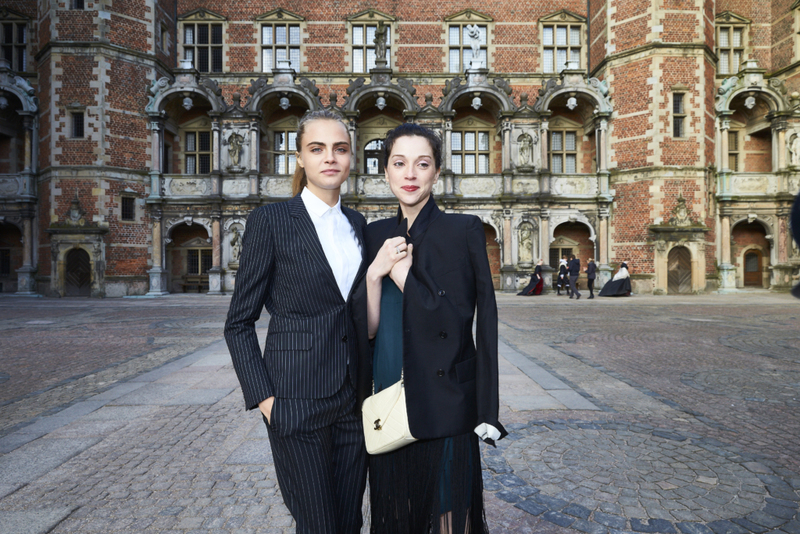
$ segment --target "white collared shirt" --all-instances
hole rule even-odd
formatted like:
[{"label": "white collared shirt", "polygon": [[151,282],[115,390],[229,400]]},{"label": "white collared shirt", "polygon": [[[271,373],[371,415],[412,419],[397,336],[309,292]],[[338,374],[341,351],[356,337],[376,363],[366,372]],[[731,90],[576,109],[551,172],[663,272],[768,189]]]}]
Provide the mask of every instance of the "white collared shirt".
[{"label": "white collared shirt", "polygon": [[301,198],[313,223],[326,258],[331,268],[344,300],[348,297],[362,260],[361,248],[350,221],[341,210],[341,198],[333,208],[316,196],[306,186],[301,193]]}]

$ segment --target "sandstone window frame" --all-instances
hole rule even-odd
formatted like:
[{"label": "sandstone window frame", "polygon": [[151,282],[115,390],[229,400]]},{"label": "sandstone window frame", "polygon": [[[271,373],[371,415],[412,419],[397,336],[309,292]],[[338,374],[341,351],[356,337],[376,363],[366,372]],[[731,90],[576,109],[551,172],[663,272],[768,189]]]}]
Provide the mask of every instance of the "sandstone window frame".
[{"label": "sandstone window frame", "polygon": [[[377,27],[381,21],[387,26],[387,46],[386,50],[387,68],[395,64],[395,48],[393,44],[397,41],[395,33],[397,29],[397,18],[393,16],[375,9],[368,9],[348,17],[346,21],[346,30],[347,40],[345,61],[349,66],[348,73],[357,74],[368,74],[370,69],[374,67],[374,43],[367,39],[367,27]],[[356,70],[356,59],[359,53],[363,53],[363,65],[365,70]],[[360,27],[363,31],[361,44],[355,44],[356,31]],[[369,66],[368,52],[373,50],[373,67]]]},{"label": "sandstone window frame", "polygon": [[[492,149],[496,134],[496,125],[490,123],[474,117],[467,117],[454,122],[450,134],[450,155],[449,168],[455,175],[468,176],[482,176],[495,174],[492,170],[496,155]],[[474,172],[466,172],[467,164],[470,160],[469,156],[473,156]],[[481,160],[485,155],[485,171],[481,171]],[[481,147],[482,137],[486,139],[486,148]],[[472,148],[470,148],[469,141],[470,136],[472,140]],[[455,167],[458,160],[458,169]]]},{"label": "sandstone window frame", "polygon": [[[254,18],[255,25],[256,41],[258,45],[257,70],[262,73],[271,73],[278,65],[278,51],[286,51],[286,60],[289,61],[297,74],[303,71],[303,63],[305,55],[305,37],[307,33],[306,19],[299,15],[283,9],[277,8]],[[278,27],[286,28],[286,43],[277,42]],[[271,29],[271,43],[264,43],[264,34],[266,27]],[[297,27],[297,43],[290,42],[293,27]],[[265,54],[268,49],[271,53],[271,66],[265,65]],[[296,63],[291,61],[291,57],[294,50],[298,51]]]},{"label": "sandstone window frame", "polygon": [[[586,58],[588,51],[586,40],[587,23],[586,18],[567,10],[561,10],[540,18],[538,22],[539,37],[539,56],[541,60],[541,72],[545,74],[556,75],[566,68],[569,62],[577,60],[579,69],[586,69]],[[564,28],[565,41],[561,45],[558,40],[559,28]],[[563,65],[559,70],[559,53],[564,50],[564,60]],[[546,40],[549,28],[552,41]],[[548,61],[552,66],[552,70],[548,70]],[[579,41],[576,45],[572,42],[575,38]],[[547,55],[551,55],[549,61]]]},{"label": "sandstone window frame", "polygon": [[[266,152],[268,156],[268,162],[267,164],[270,174],[281,176],[292,176],[296,163],[296,157],[297,147],[291,150],[291,143],[284,141],[286,144],[285,148],[280,148],[275,145],[278,143],[278,134],[283,135],[288,142],[293,135],[296,142],[296,134],[299,122],[299,118],[293,115],[278,120],[272,123],[266,125],[266,132],[262,134],[262,139],[267,140]],[[278,173],[278,158],[282,158],[282,163],[286,172],[282,173]]]},{"label": "sandstone window frame", "polygon": [[119,218],[120,222],[128,223],[135,222],[137,213],[136,204],[137,197],[129,193],[122,193],[119,198],[120,211]]},{"label": "sandstone window frame", "polygon": [[159,49],[167,54],[169,51],[169,31],[167,25],[162,22],[159,26],[159,39],[157,44]]},{"label": "sandstone window frame", "polygon": [[7,8],[1,8],[0,13],[0,48],[0,57],[9,60],[11,70],[20,73],[28,72],[31,42],[30,38],[32,26],[31,20],[22,14]]},{"label": "sandstone window frame", "polygon": [[[384,160],[383,156],[385,143],[385,138],[375,138],[366,143],[362,151],[364,164],[364,174],[375,176],[376,175],[383,175],[385,170],[384,165]],[[373,167],[376,172],[370,172],[370,160],[377,160],[377,165]]]},{"label": "sandstone window frame", "polygon": [[[483,69],[491,69],[491,58],[494,51],[491,37],[494,33],[494,20],[489,16],[471,9],[466,9],[444,19],[444,42],[446,72],[450,74],[463,74],[469,66],[466,56],[467,52],[471,61],[472,57],[471,44],[465,38],[466,26],[477,24],[481,30],[481,37],[482,41],[480,49],[484,60]],[[454,52],[458,59],[458,67],[454,70],[453,66]],[[452,38],[458,35],[458,42],[454,43]]]},{"label": "sandstone window frame", "polygon": [[686,97],[688,94],[687,90],[673,90],[671,100],[672,129],[671,130],[673,139],[687,139],[686,124],[686,120],[688,115],[686,111]]},{"label": "sandstone window frame", "polygon": [[69,110],[70,120],[70,139],[86,139],[85,125],[86,119],[84,110]]},{"label": "sandstone window frame", "polygon": [[[718,57],[717,70],[717,76],[722,77],[737,76],[752,50],[748,45],[750,41],[750,20],[730,11],[726,11],[717,15],[715,19],[715,53]],[[733,70],[733,62],[738,52],[738,67]],[[740,35],[738,47],[734,41],[737,31]],[[726,44],[722,46],[722,35],[728,36]],[[722,68],[723,60],[728,66],[725,73]]]},{"label": "sandstone window frame", "polygon": [[[547,167],[552,174],[574,175],[579,174],[592,174],[597,167],[596,157],[594,158],[590,172],[583,172],[582,164],[585,153],[583,146],[584,140],[587,135],[587,128],[584,124],[557,114],[548,121],[548,142]],[[568,150],[567,139],[567,132],[575,134],[574,147]],[[557,172],[554,168],[554,156],[561,156],[561,172]],[[567,172],[568,156],[574,156],[574,172]],[[562,133],[560,148],[553,149],[557,146],[554,142],[554,133]]]},{"label": "sandstone window frame", "polygon": [[[207,117],[199,117],[180,127],[180,143],[182,168],[180,174],[187,175],[209,175],[213,170],[213,135],[210,122]],[[202,173],[207,164],[208,171]],[[203,142],[207,139],[207,145]]]},{"label": "sandstone window frame", "polygon": [[[366,148],[370,143],[376,140],[384,141],[389,131],[403,123],[388,115],[380,114],[357,123],[355,145],[354,149],[356,156],[356,168],[362,173],[371,176],[382,176],[382,172],[377,175],[371,174],[368,172]],[[379,167],[382,165],[382,159]]]},{"label": "sandstone window frame", "polygon": [[195,247],[183,248],[186,253],[186,276],[199,276],[208,275],[208,271],[213,267],[213,249],[210,247]]},{"label": "sandstone window frame", "polygon": [[[178,39],[178,52],[177,57],[181,59],[191,59],[194,68],[199,72],[212,75],[227,72],[226,58],[228,49],[225,38],[228,32],[228,21],[225,17],[201,8],[189,12],[178,17],[179,34]],[[208,70],[201,70],[199,63],[202,49],[207,51]],[[199,42],[201,37],[199,27],[208,26],[207,43]],[[191,43],[187,43],[188,37],[187,31],[191,25],[192,33]],[[219,57],[219,70],[214,70],[217,53]],[[218,32],[220,37],[219,43],[213,43]]]}]

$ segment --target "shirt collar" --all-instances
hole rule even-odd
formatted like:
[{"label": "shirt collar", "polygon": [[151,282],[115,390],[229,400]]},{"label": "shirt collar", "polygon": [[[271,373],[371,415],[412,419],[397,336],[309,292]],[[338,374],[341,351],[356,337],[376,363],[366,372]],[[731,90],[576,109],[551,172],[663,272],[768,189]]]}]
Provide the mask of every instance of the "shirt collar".
[{"label": "shirt collar", "polygon": [[336,205],[330,206],[322,200],[320,199],[306,187],[304,187],[301,196],[305,206],[310,215],[312,215],[318,218],[324,216],[330,209],[341,213],[341,198],[339,198]]},{"label": "shirt collar", "polygon": [[428,200],[416,218],[409,232],[407,219],[403,217],[401,208],[398,208],[397,220],[398,224],[398,230],[397,235],[401,235],[409,237],[412,244],[424,234],[428,227],[441,213],[432,194]]}]

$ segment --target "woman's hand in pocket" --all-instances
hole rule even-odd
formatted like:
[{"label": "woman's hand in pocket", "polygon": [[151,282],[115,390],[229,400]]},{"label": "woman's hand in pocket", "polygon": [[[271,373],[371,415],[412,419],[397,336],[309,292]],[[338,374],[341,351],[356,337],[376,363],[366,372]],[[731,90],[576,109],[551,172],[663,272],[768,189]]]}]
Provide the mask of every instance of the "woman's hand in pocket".
[{"label": "woman's hand in pocket", "polygon": [[272,415],[272,411],[275,399],[274,396],[266,399],[259,403],[259,408],[262,413],[267,420],[267,422],[271,424]]}]

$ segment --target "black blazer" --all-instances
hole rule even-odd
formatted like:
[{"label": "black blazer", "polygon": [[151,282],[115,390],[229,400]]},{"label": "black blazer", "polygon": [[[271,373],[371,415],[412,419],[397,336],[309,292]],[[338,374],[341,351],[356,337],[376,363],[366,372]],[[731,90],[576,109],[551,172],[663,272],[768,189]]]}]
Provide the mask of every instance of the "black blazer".
[{"label": "black blazer", "polygon": [[[403,299],[403,360],[409,422],[411,434],[420,439],[438,438],[473,432],[476,426],[484,422],[495,426],[504,437],[507,433],[498,420],[499,401],[498,382],[498,318],[492,278],[487,256],[484,230],[479,218],[469,215],[442,213],[430,197],[427,229],[417,235],[412,225],[413,245],[413,263],[405,283]],[[359,396],[361,400],[371,393],[372,373],[372,354],[369,346],[366,317],[366,283],[360,283],[358,297],[364,304],[359,303],[355,319],[359,333]],[[367,227],[366,238],[369,264],[373,260],[385,240],[398,234],[398,218],[391,218],[372,223]],[[473,339],[472,327],[477,304],[477,347]]]},{"label": "black blazer", "polygon": [[[349,367],[351,379],[355,385],[358,365],[351,310],[353,290],[347,302],[342,296],[318,238],[316,230],[301,198],[298,194],[289,201],[255,208],[248,218],[236,282],[225,327],[225,337],[248,409],[253,409],[263,400],[272,396],[288,398],[325,398],[333,395],[342,387]],[[348,208],[341,207],[354,229],[362,250],[361,266],[353,287],[357,287],[359,277],[363,277],[365,247],[363,237],[366,222],[363,216]],[[271,316],[263,357],[254,326],[265,307]]]},{"label": "black blazer", "polygon": [[568,267],[568,271],[570,276],[580,276],[580,261],[577,257],[569,262]]}]

